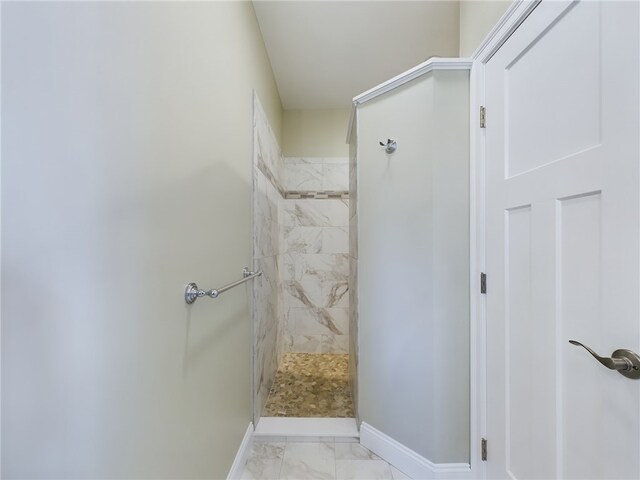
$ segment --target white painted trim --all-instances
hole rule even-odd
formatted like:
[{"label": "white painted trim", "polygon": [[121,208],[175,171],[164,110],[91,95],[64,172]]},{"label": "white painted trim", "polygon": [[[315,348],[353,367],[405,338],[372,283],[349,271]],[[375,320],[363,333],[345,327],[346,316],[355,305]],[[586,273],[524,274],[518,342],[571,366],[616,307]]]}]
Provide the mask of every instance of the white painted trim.
[{"label": "white painted trim", "polygon": [[[1,192],[2,178],[1,174],[2,170],[2,158],[0,153],[0,200],[2,197]],[[2,294],[1,281],[2,275],[0,275],[0,311],[2,311],[1,307],[2,303]],[[2,226],[3,224],[0,220],[0,252],[2,251],[1,244],[2,233],[3,229]],[[2,38],[1,32],[2,18],[2,8],[0,4],[0,38]],[[2,399],[2,388],[0,384],[0,409],[1,411]],[[2,268],[3,261],[2,260],[2,255],[0,255],[0,271],[5,271]],[[1,90],[2,79],[1,70],[1,61],[0,63],[0,92]],[[2,117],[1,112],[0,115],[0,132],[2,132]],[[0,454],[0,472],[2,472],[2,457]],[[0,437],[0,451],[2,451],[2,440]],[[0,343],[1,345],[2,334],[0,328]],[[4,111],[1,109],[1,95],[0,97],[0,112]],[[1,144],[1,134],[0,137],[0,151],[2,153]],[[2,43],[0,39],[0,51],[1,51],[1,43]],[[1,430],[1,421],[0,423],[0,432]],[[0,202],[0,206],[1,208],[1,200]],[[0,212],[2,211],[0,208]],[[1,212],[0,217],[1,219]],[[1,367],[1,360],[0,365]]]},{"label": "white painted trim", "polygon": [[243,439],[237,452],[233,463],[227,476],[228,480],[240,479],[243,473],[251,448],[253,435],[254,434],[253,423],[249,423]]},{"label": "white painted trim", "polygon": [[255,436],[298,437],[303,437],[307,436],[318,437],[359,437],[359,434],[355,418],[321,418],[311,417],[307,418],[279,417],[261,417],[257,425],[255,431]]},{"label": "white painted trim", "polygon": [[[479,109],[470,108],[469,124],[470,128],[469,139],[469,211],[470,215],[469,234],[469,260],[470,287],[469,298],[469,330],[470,340],[469,344],[470,404],[470,460],[473,478],[484,478],[484,464],[481,460],[481,441],[485,408],[484,404],[485,398],[482,392],[484,381],[483,333],[485,308],[484,304],[485,296],[480,293],[480,274],[485,271],[484,240],[484,165],[479,163],[473,153],[479,122]],[[470,105],[474,105],[476,92],[473,86],[477,79],[477,70],[472,69],[470,76]]]},{"label": "white painted trim", "polygon": [[[471,262],[472,277],[471,282],[472,291],[471,302],[471,326],[470,335],[472,368],[471,372],[471,455],[470,459],[474,478],[486,478],[486,462],[482,462],[480,456],[480,438],[487,436],[486,421],[486,296],[481,294],[479,288],[479,274],[486,271],[485,188],[485,137],[486,129],[479,128],[479,108],[485,104],[485,65],[537,6],[541,0],[515,0],[472,55],[473,62],[470,79],[470,189],[470,211],[472,219],[472,239]],[[489,290],[491,280],[487,278]],[[488,116],[490,120],[490,105]]]},{"label": "white painted trim", "polygon": [[366,423],[364,421],[361,426],[361,435],[360,440],[361,444],[404,473],[412,478],[419,479],[473,479],[472,472],[469,463],[434,463]]},{"label": "white painted trim", "polygon": [[486,436],[486,373],[485,369],[486,357],[486,296],[480,293],[480,272],[486,272],[485,239],[485,191],[484,176],[485,170],[483,150],[484,146],[484,129],[479,129],[479,108],[483,103],[484,65],[474,61],[470,79],[470,135],[469,140],[470,158],[470,284],[471,288],[470,297],[470,414],[471,421],[470,428],[470,460],[475,478],[486,478],[486,462],[481,462],[480,439]]},{"label": "white painted trim", "polygon": [[432,57],[426,61],[374,87],[353,98],[350,118],[348,127],[346,144],[350,143],[351,132],[357,106],[397,88],[413,80],[434,70],[470,70],[472,66],[472,60],[459,58],[446,58]]},{"label": "white painted trim", "polygon": [[392,90],[434,70],[469,70],[472,65],[472,59],[450,58],[440,58],[434,57],[376,86],[353,98],[353,104],[357,105],[362,104],[368,101]]}]

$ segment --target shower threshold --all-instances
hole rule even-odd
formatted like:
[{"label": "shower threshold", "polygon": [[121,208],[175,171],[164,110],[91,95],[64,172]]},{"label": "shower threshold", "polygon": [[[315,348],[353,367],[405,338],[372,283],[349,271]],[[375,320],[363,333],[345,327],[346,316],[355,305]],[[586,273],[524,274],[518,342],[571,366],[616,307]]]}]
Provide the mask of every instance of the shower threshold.
[{"label": "shower threshold", "polygon": [[287,437],[288,440],[291,437],[332,437],[335,439],[352,439],[359,438],[359,432],[355,418],[320,418],[316,417],[304,418],[299,417],[295,418],[291,417],[261,417],[257,423],[254,434],[255,437]]}]

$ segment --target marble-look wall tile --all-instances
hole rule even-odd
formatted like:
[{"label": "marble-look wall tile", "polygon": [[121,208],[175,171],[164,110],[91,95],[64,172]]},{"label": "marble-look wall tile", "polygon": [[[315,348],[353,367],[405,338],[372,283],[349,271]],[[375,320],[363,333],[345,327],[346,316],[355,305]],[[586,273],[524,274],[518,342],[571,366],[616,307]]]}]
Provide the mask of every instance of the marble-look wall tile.
[{"label": "marble-look wall tile", "polygon": [[276,256],[255,259],[255,268],[262,270],[264,274],[254,280],[254,347],[255,363],[254,378],[257,400],[260,405],[256,405],[257,413],[261,411],[267,398],[270,387],[278,367],[278,354],[280,338],[279,320],[281,316],[281,303],[279,298],[280,288],[279,274]]},{"label": "marble-look wall tile", "polygon": [[[278,368],[280,365],[280,361],[285,350],[285,343],[284,336],[285,330],[286,308],[284,302],[283,290],[284,288],[283,280],[284,262],[283,254],[276,255],[276,262],[278,269],[278,291],[275,293],[278,299],[279,308],[277,322],[277,336],[278,334],[277,351],[276,356],[278,360]],[[280,243],[281,247],[284,244]]]},{"label": "marble-look wall tile", "polygon": [[306,308],[296,307],[288,309],[287,326],[289,332],[295,335],[302,335],[306,334],[319,335],[348,335],[348,309],[332,308],[328,309],[322,308]]},{"label": "marble-look wall tile", "polygon": [[284,185],[286,190],[303,191],[312,191],[325,190],[323,187],[323,164],[287,164],[285,167],[285,181]]},{"label": "marble-look wall tile", "polygon": [[282,257],[282,284],[283,288],[284,336],[283,351],[304,353],[347,353],[349,330],[348,256],[349,252],[349,200],[342,198],[329,198],[330,192],[346,192],[349,186],[349,159],[345,157],[329,158],[314,158],[284,157],[285,186],[289,192],[284,197],[305,197],[314,192],[313,198],[286,199],[280,203],[283,224],[282,239],[285,248]]},{"label": "marble-look wall tile", "polygon": [[349,157],[308,157],[304,158],[300,157],[285,157],[284,162],[284,185],[287,190],[304,191],[316,191],[320,190],[329,191],[347,191],[349,188]]},{"label": "marble-look wall tile", "polygon": [[358,215],[356,214],[350,219],[349,236],[349,255],[355,258],[358,258]]},{"label": "marble-look wall tile", "polygon": [[322,157],[284,157],[285,169],[288,164],[321,164],[325,163],[325,159]]},{"label": "marble-look wall tile", "polygon": [[272,176],[276,183],[276,188],[282,190],[282,186],[284,182],[284,159],[272,128],[261,104],[256,94],[254,94],[254,165],[259,165],[261,162],[266,168],[265,175]]},{"label": "marble-look wall tile", "polygon": [[280,249],[280,218],[278,205],[280,194],[272,184],[265,177],[260,171],[254,173],[256,178],[255,184],[254,211],[254,258],[262,258],[277,255]]},{"label": "marble-look wall tile", "polygon": [[292,227],[287,227],[285,224],[285,207],[286,201],[284,197],[280,197],[278,204],[278,208],[280,235],[279,241],[280,251],[282,254],[286,253],[286,236],[288,231]]},{"label": "marble-look wall tile", "polygon": [[348,261],[348,255],[344,254],[299,254],[296,259],[294,273],[296,279],[300,280],[306,277],[311,277],[316,279],[321,282],[339,282],[346,281],[348,277],[349,266]]},{"label": "marble-look wall tile", "polygon": [[284,337],[285,341],[284,350],[288,352],[305,353],[322,353],[321,345],[322,339],[322,335],[294,335],[286,332]]},{"label": "marble-look wall tile", "polygon": [[349,304],[349,292],[348,279],[345,279],[340,280],[323,282],[322,288],[323,296],[325,303],[325,307],[330,308],[348,308]]},{"label": "marble-look wall tile", "polygon": [[283,230],[284,254],[339,254],[348,255],[350,236],[348,227],[299,227],[283,226]]},{"label": "marble-look wall tile", "polygon": [[[296,282],[301,283],[305,290],[313,290],[314,294],[322,295],[322,290],[321,286],[324,280],[334,277],[338,273],[331,270],[332,266],[340,267],[341,263],[335,260],[332,255],[316,254],[287,254],[284,258],[285,271],[283,273],[283,281]],[[313,305],[305,305],[322,307],[326,306],[322,298],[314,295],[315,300]],[[299,295],[301,303],[304,302]],[[313,289],[316,284],[317,288]]]},{"label": "marble-look wall tile", "polygon": [[292,306],[321,307],[328,308],[342,306],[338,304],[348,299],[348,281],[349,269],[348,254],[300,254],[298,255],[286,255],[284,261],[283,281],[292,286],[285,288],[295,301],[289,304]]},{"label": "marble-look wall tile", "polygon": [[283,269],[284,305],[287,317],[284,329],[287,340],[284,349],[288,351],[306,353],[320,352],[325,353],[348,353],[349,319],[348,311],[349,305],[348,281],[349,263],[347,254],[285,254],[283,258]]},{"label": "marble-look wall tile", "polygon": [[259,416],[264,406],[274,377],[278,367],[278,363],[284,344],[282,337],[283,331],[282,272],[282,263],[281,256],[283,248],[282,235],[283,213],[282,202],[283,193],[282,180],[284,174],[283,159],[275,137],[258,99],[254,95],[253,212],[253,247],[254,269],[263,271],[263,275],[252,281],[253,295],[253,306],[254,376],[255,408],[254,415]]},{"label": "marble-look wall tile", "polygon": [[322,234],[321,251],[318,253],[331,254],[349,254],[349,227],[324,227],[322,230]]},{"label": "marble-look wall tile", "polygon": [[345,164],[350,165],[350,157],[284,157],[284,161],[285,169],[288,164]]},{"label": "marble-look wall tile", "polygon": [[[259,100],[254,95],[254,267],[263,270],[263,275],[254,284],[254,388],[256,392],[255,415],[260,415],[283,352],[320,353],[347,353],[349,346],[350,317],[349,312],[349,240],[350,206],[346,197],[349,186],[350,167],[348,158],[284,158]],[[289,190],[299,197],[309,196],[309,199],[285,199]]]},{"label": "marble-look wall tile", "polygon": [[323,252],[324,227],[284,227],[284,253],[304,253],[311,254]]},{"label": "marble-look wall tile", "polygon": [[349,157],[324,157],[323,159],[323,163],[326,164],[338,164],[349,165]]},{"label": "marble-look wall tile", "polygon": [[289,334],[285,334],[285,351],[299,353],[320,353],[343,354],[348,354],[349,344],[348,335],[319,334],[315,335],[307,334],[303,335]]},{"label": "marble-look wall tile", "polygon": [[348,335],[322,335],[321,342],[321,353],[326,353],[349,354],[349,344]]},{"label": "marble-look wall tile", "polygon": [[311,199],[302,199],[298,200],[286,200],[284,206],[284,224],[291,227],[298,226],[319,226],[334,227],[339,226],[348,227],[349,223],[349,211],[348,200],[328,199],[319,200]]},{"label": "marble-look wall tile", "polygon": [[338,164],[323,164],[322,189],[325,190],[331,190],[340,191],[349,189],[349,165],[346,163],[342,163]]},{"label": "marble-look wall tile", "polygon": [[298,280],[283,280],[284,294],[284,302],[285,308],[318,308],[324,306],[324,300],[322,287],[321,283],[310,277],[308,277]]}]

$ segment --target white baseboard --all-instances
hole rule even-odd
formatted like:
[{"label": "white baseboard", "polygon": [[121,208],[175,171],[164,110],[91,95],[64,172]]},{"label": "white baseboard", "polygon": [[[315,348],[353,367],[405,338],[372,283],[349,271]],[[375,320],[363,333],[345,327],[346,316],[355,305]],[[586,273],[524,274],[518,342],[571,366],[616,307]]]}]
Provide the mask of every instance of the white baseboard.
[{"label": "white baseboard", "polygon": [[228,480],[233,480],[240,479],[244,470],[251,448],[254,429],[251,421],[248,426],[240,446],[237,452],[233,463],[227,477]]},{"label": "white baseboard", "polygon": [[360,425],[360,443],[365,447],[413,479],[419,480],[438,479],[473,479],[472,472],[469,463],[434,463],[364,422]]}]

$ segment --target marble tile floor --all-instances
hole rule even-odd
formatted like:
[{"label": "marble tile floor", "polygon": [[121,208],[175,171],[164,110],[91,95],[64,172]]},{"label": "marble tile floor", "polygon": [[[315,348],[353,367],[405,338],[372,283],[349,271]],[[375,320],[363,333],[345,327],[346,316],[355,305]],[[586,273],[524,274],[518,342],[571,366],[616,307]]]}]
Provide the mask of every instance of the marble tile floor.
[{"label": "marble tile floor", "polygon": [[297,441],[293,442],[254,442],[241,478],[249,480],[278,479],[293,479],[297,480],[312,479],[343,480],[397,480],[410,478],[358,443],[346,443],[335,440],[312,442]]},{"label": "marble tile floor", "polygon": [[351,390],[348,383],[348,355],[334,354],[285,353],[272,385],[262,416],[267,417],[318,417],[347,418],[354,417],[354,411]]}]

